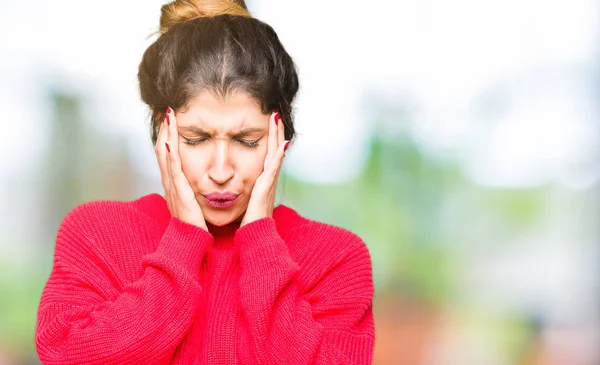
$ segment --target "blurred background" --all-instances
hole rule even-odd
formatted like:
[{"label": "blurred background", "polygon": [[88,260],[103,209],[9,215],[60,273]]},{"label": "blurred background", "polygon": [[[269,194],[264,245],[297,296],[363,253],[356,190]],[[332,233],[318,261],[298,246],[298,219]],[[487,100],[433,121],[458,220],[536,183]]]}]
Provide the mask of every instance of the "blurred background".
[{"label": "blurred background", "polygon": [[[376,365],[600,365],[600,51],[600,3],[592,0],[372,0],[365,2],[322,0],[246,0],[251,13],[273,26],[299,67],[301,90],[296,103],[297,140],[288,153],[277,200],[310,218],[345,227],[361,236],[371,251],[375,281]],[[52,266],[55,233],[65,214],[78,204],[96,199],[131,200],[162,189],[148,130],[149,114],[139,98],[136,75],[138,65],[157,28],[162,1],[143,0],[87,2],[72,0],[0,1],[0,108],[3,112],[0,151],[0,365],[39,364],[33,340],[38,302]]]}]

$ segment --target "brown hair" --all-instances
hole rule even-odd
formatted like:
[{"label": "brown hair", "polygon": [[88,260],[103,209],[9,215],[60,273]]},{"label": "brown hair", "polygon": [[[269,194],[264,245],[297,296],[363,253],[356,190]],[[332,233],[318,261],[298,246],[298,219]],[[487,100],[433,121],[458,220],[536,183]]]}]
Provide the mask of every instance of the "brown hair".
[{"label": "brown hair", "polygon": [[160,122],[164,115],[166,108],[170,106],[177,110],[186,106],[190,99],[205,90],[223,98],[234,92],[246,92],[256,99],[264,115],[279,109],[285,127],[287,140],[292,140],[295,134],[292,112],[292,104],[299,87],[297,71],[294,62],[284,48],[272,27],[250,15],[243,0],[178,0],[161,7],[160,36],[145,52],[139,66],[138,77],[142,100],[151,108],[151,131],[152,143],[156,142]]}]

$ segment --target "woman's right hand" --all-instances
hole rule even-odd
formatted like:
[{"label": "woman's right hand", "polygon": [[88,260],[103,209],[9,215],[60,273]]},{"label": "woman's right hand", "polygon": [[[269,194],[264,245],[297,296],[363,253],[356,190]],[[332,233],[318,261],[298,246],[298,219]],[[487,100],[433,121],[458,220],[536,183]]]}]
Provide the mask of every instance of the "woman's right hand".
[{"label": "woman's right hand", "polygon": [[202,228],[208,230],[201,208],[195,198],[195,194],[182,170],[180,157],[178,149],[179,145],[179,138],[175,114],[172,108],[168,108],[161,124],[155,147],[155,151],[158,161],[161,173],[162,184],[165,190],[165,196],[171,215],[185,222]]}]

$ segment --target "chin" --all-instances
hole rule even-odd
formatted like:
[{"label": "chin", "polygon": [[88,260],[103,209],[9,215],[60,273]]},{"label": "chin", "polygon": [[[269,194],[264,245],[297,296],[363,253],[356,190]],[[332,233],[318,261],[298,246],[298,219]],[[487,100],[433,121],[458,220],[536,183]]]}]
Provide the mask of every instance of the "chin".
[{"label": "chin", "polygon": [[234,214],[237,212],[219,211],[215,211],[212,208],[213,211],[205,213],[205,220],[212,225],[218,227],[227,225],[236,222],[240,222],[242,218],[238,219],[238,214]]}]

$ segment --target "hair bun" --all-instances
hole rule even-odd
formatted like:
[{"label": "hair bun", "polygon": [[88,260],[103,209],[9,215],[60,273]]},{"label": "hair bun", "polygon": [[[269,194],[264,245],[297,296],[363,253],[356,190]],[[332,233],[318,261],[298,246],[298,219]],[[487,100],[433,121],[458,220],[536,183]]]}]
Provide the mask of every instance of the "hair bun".
[{"label": "hair bun", "polygon": [[160,33],[164,34],[176,25],[187,21],[203,17],[212,17],[220,15],[231,15],[235,16],[252,17],[248,11],[244,0],[177,0],[161,6]]}]

